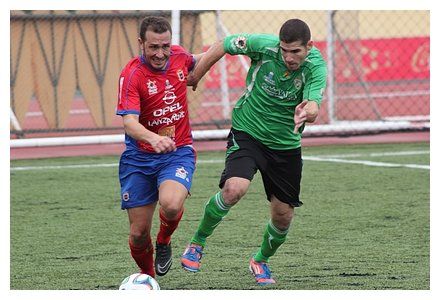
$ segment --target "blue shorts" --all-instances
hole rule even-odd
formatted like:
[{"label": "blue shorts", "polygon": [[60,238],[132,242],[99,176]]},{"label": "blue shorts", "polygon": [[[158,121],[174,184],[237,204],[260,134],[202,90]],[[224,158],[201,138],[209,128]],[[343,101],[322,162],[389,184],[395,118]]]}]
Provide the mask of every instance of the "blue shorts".
[{"label": "blue shorts", "polygon": [[183,146],[172,152],[164,154],[148,153],[130,150],[126,150],[121,156],[119,166],[119,177],[121,188],[121,208],[124,209],[143,206],[156,202],[158,199],[158,190],[161,183],[166,180],[174,180],[184,185],[189,192],[191,187],[193,174],[195,169],[196,157],[194,149],[190,146]]}]

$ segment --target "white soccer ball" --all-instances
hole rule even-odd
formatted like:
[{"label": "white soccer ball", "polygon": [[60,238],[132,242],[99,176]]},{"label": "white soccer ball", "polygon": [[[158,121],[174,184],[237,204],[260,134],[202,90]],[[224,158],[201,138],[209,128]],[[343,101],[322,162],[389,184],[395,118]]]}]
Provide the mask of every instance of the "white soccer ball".
[{"label": "white soccer ball", "polygon": [[157,281],[152,277],[146,274],[136,273],[125,278],[122,282],[119,288],[119,290],[160,290],[160,287]]}]

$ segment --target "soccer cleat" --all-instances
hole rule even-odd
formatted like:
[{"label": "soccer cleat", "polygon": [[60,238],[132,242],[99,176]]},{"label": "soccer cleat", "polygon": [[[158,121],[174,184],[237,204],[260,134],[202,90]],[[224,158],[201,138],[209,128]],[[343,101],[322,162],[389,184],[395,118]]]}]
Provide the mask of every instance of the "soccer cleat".
[{"label": "soccer cleat", "polygon": [[249,265],[249,269],[255,278],[257,284],[260,285],[265,285],[274,284],[275,280],[271,277],[271,272],[266,262],[256,262],[252,257]]},{"label": "soccer cleat", "polygon": [[194,244],[190,244],[185,250],[181,257],[181,264],[184,269],[191,272],[198,272],[200,269],[200,262],[203,254],[202,251],[203,247],[199,245]]},{"label": "soccer cleat", "polygon": [[172,264],[172,254],[171,243],[167,245],[165,244],[158,244],[156,241],[156,247],[155,268],[156,274],[160,276],[164,276],[169,270]]}]

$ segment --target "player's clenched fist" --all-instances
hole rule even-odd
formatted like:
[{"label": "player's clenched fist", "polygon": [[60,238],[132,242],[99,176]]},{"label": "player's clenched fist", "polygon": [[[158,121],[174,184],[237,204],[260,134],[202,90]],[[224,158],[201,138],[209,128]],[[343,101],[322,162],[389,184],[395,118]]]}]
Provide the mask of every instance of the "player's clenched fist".
[{"label": "player's clenched fist", "polygon": [[175,150],[176,148],[175,142],[170,138],[166,136],[161,136],[157,135],[150,143],[156,153],[167,153]]}]

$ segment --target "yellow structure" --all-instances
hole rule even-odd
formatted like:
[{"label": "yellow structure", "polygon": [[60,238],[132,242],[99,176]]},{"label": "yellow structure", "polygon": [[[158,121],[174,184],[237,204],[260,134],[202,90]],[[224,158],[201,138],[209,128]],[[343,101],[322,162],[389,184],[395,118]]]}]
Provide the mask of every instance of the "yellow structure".
[{"label": "yellow structure", "polygon": [[[117,97],[117,84],[120,71],[129,60],[139,53],[138,39],[138,28],[141,20],[152,12],[135,12],[85,11],[74,12],[62,11],[37,11],[30,13],[22,11],[11,11],[11,105],[19,122],[23,123],[32,95],[35,95],[50,129],[64,129],[74,95],[78,89],[81,92],[86,102],[96,127],[102,128],[110,126],[114,116]],[[182,36],[181,44],[188,49],[192,48],[194,52],[200,53],[202,46],[200,25],[197,14],[183,14],[181,20],[181,29],[188,33]]]}]

